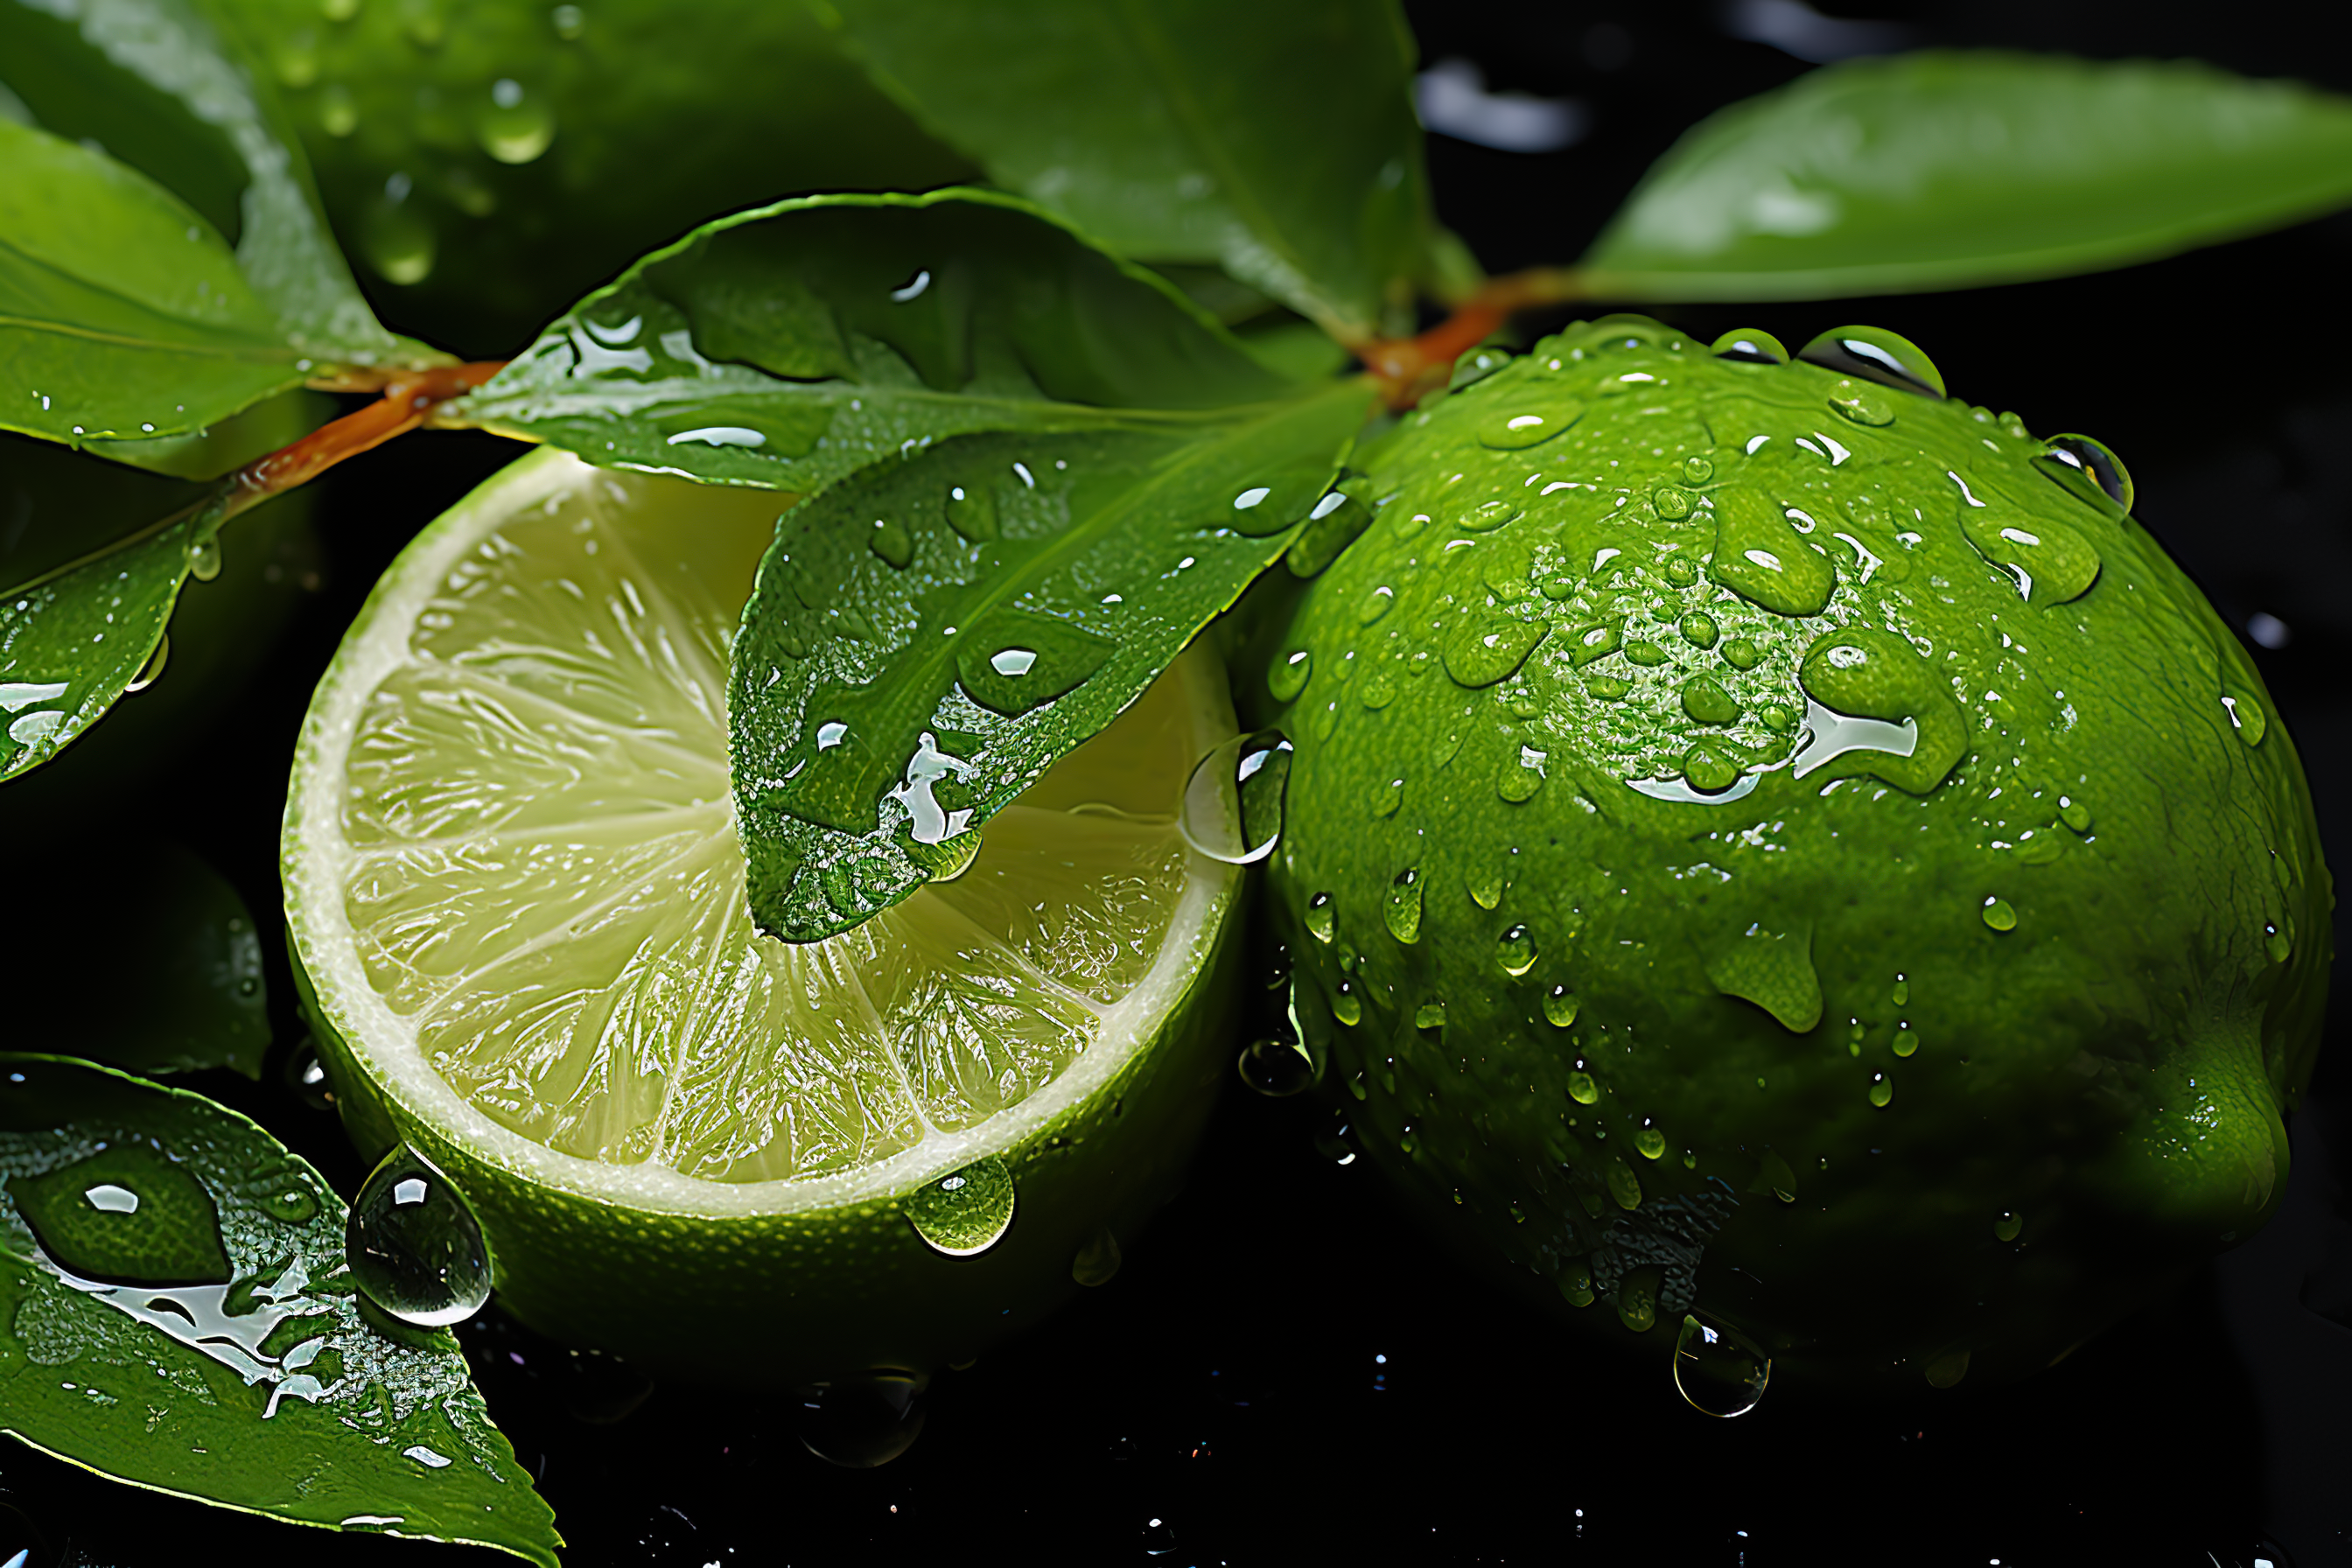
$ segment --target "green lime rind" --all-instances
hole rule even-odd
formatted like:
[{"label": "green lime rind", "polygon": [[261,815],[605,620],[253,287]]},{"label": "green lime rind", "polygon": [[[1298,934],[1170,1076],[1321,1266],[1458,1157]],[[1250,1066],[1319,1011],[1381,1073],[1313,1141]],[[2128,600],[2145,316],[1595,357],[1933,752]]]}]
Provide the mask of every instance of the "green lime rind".
[{"label": "green lime rind", "polygon": [[[1294,739],[1289,826],[1268,885],[1297,959],[1300,1018],[1365,1151],[1441,1233],[1587,1328],[1664,1352],[1691,1309],[1747,1331],[1776,1358],[1776,1382],[1906,1388],[2031,1373],[2264,1220],[2283,1192],[2288,1150],[2279,1118],[2310,1078],[2330,957],[2331,890],[2297,754],[2238,642],[2153,539],[2011,417],[1820,368],[1718,359],[1653,321],[1621,317],[1576,327],[1412,416],[1354,463],[1376,520],[1258,648],[1242,684]],[[1261,671],[1296,686],[1299,652],[1312,672],[1287,705],[1272,704]]]}]

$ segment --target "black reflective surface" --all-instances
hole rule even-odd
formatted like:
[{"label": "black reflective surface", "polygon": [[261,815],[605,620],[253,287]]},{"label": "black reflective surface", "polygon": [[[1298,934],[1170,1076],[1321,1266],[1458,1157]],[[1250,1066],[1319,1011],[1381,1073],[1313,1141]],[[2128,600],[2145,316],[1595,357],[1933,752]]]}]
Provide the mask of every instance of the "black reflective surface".
[{"label": "black reflective surface", "polygon": [[[920,1391],[919,1439],[878,1468],[839,1468],[804,1447],[795,1398],[646,1384],[625,1367],[547,1346],[491,1311],[461,1331],[492,1409],[553,1505],[576,1563],[726,1564],[966,1560],[1192,1564],[1323,1562],[1688,1563],[2352,1565],[2352,1047],[2340,999],[2314,1097],[2291,1121],[2295,1157],[2285,1205],[2266,1231],[2039,1379],[2009,1389],[1932,1391],[1894,1407],[1809,1407],[1773,1396],[1736,1422],[1700,1416],[1675,1394],[1663,1335],[1652,1364],[1598,1363],[1455,1270],[1387,1215],[1373,1173],[1317,1152],[1329,1118],[1310,1095],[1268,1100],[1231,1078],[1189,1190],[1102,1286],[1035,1334]],[[2131,466],[2141,517],[2243,632],[2309,769],[2340,875],[2352,853],[2352,395],[2340,357],[2352,219],[2336,219],[2102,278],[1929,297],[1662,311],[1703,342],[1733,326],[1759,326],[1790,344],[1857,320],[1900,331],[1933,355],[1955,395],[2105,440]],[[1435,137],[1432,166],[1444,216],[1495,268],[1574,257],[1645,164],[1699,114],[1807,68],[1781,48],[1727,37],[1722,19],[1780,17],[1798,42],[1855,38],[1783,8],[1413,5],[1426,58],[1469,58],[1494,88],[1581,100],[1585,138],[1558,153],[1511,153]],[[265,921],[277,904],[273,847],[286,767],[308,688],[375,574],[409,534],[517,449],[484,437],[402,440],[331,475],[320,510],[328,568],[268,679],[223,718],[174,783],[190,843],[231,875]],[[12,1444],[0,1444],[0,1559],[148,1565],[205,1557],[421,1563],[490,1554],[283,1527],[118,1488]],[[2326,49],[2317,9],[2003,3],[1907,9],[1908,40],[2066,49],[2108,57],[2193,53],[2253,73],[2292,72],[2352,89],[2352,58]],[[266,1121],[352,1194],[365,1172],[281,1067],[301,1037],[275,938],[265,942],[278,1048],[258,1086],[216,1074],[192,1081]]]}]

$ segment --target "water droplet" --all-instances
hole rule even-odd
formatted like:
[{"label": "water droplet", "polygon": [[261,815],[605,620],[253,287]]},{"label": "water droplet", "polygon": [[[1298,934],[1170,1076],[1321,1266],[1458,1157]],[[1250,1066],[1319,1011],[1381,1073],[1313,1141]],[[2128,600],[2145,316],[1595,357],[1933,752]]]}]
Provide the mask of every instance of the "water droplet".
[{"label": "water droplet", "polygon": [[1967,1377],[1971,1358],[1970,1352],[1963,1350],[1946,1354],[1928,1361],[1924,1367],[1925,1378],[1934,1388],[1944,1389],[1955,1386]]},{"label": "water droplet", "polygon": [[125,694],[135,694],[152,686],[167,667],[171,649],[168,631],[160,637],[155,647],[134,678],[124,688]]},{"label": "water droplet", "polygon": [[1516,757],[1507,757],[1497,773],[1496,789],[1498,796],[1507,803],[1521,804],[1532,798],[1539,790],[1544,781],[1544,766],[1549,754],[1523,745]]},{"label": "water droplet", "polygon": [[1377,585],[1369,590],[1359,605],[1357,617],[1360,626],[1370,626],[1380,620],[1395,603],[1394,589],[1385,585]]},{"label": "water droplet", "polygon": [[1773,335],[1756,329],[1741,328],[1727,331],[1713,341],[1709,352],[1717,357],[1751,363],[1787,364],[1790,357],[1782,343]]},{"label": "water droplet", "polygon": [[350,21],[357,16],[361,8],[362,0],[320,0],[320,15],[330,21],[340,23]]},{"label": "water droplet", "polygon": [[1355,994],[1353,981],[1342,979],[1335,988],[1331,1005],[1333,1015],[1341,1024],[1351,1026],[1358,1024],[1361,1017],[1361,1002]]},{"label": "water droplet", "polygon": [[1663,1156],[1666,1148],[1666,1142],[1662,1132],[1653,1127],[1646,1127],[1636,1132],[1634,1142],[1637,1150],[1646,1159],[1656,1160]]},{"label": "water droplet", "polygon": [[1744,1415],[1759,1404],[1769,1382],[1771,1363],[1753,1342],[1728,1328],[1704,1321],[1695,1314],[1684,1317],[1673,1363],[1675,1385],[1691,1406],[1704,1413],[1726,1418]]},{"label": "water droplet", "polygon": [[1884,426],[1894,423],[1895,410],[1885,398],[1850,381],[1840,381],[1826,400],[1832,410],[1854,424],[1874,427]]},{"label": "water droplet", "polygon": [[567,41],[575,41],[584,35],[586,20],[583,8],[578,5],[566,4],[554,6],[550,15],[551,24],[558,37]]},{"label": "water droplet", "polygon": [[1400,943],[1415,943],[1420,937],[1423,902],[1423,889],[1416,868],[1409,868],[1398,873],[1387,893],[1383,910],[1383,919],[1388,930]]},{"label": "water droplet", "polygon": [[2022,1217],[2014,1212],[2004,1211],[1996,1219],[1991,1227],[1998,1241],[2011,1242],[2017,1239],[2022,1229]]},{"label": "water droplet", "polygon": [[1397,693],[1396,686],[1390,668],[1384,666],[1374,670],[1364,681],[1359,691],[1359,699],[1366,709],[1377,710],[1393,701]]},{"label": "water droplet", "polygon": [[802,1391],[794,1426],[803,1443],[814,1456],[843,1468],[867,1468],[880,1466],[904,1454],[919,1435],[927,1414],[928,1375],[895,1369],[877,1370],[814,1385]]},{"label": "water droplet", "polygon": [[1752,669],[1760,662],[1762,655],[1757,644],[1743,636],[1726,640],[1722,647],[1722,655],[1727,663],[1741,670]]},{"label": "water droplet", "polygon": [[350,136],[356,129],[359,118],[356,100],[348,87],[339,82],[329,84],[320,89],[317,100],[316,110],[320,128],[331,137],[341,138]]},{"label": "water droplet", "polygon": [[1874,1073],[1867,1097],[1870,1103],[1875,1107],[1884,1108],[1890,1103],[1893,1096],[1893,1085],[1884,1073]]},{"label": "water droplet", "polygon": [[2062,795],[2059,802],[2059,820],[2076,834],[2087,834],[2092,825],[2092,816],[2086,805],[2076,799]]},{"label": "water droplet", "polygon": [[2267,721],[2262,706],[2247,693],[2231,689],[2225,691],[2221,700],[2233,729],[2242,742],[2250,746],[2258,746],[2267,733]]},{"label": "water droplet", "polygon": [[1496,952],[1496,962],[1506,973],[1516,978],[1527,973],[1536,962],[1538,952],[1533,937],[1526,924],[1515,924],[1497,938]]},{"label": "water droplet", "polygon": [[208,534],[193,540],[187,547],[186,555],[190,574],[199,582],[209,582],[217,578],[223,567],[222,551],[216,536]]},{"label": "water droplet", "polygon": [[514,79],[500,79],[492,86],[490,104],[476,118],[477,139],[484,151],[499,163],[513,165],[528,164],[545,153],[555,133],[555,119],[544,95],[531,96]]},{"label": "water droplet", "polygon": [[[1719,682],[1710,676],[1698,675],[1686,681],[1681,689],[1681,702],[1685,712],[1694,722],[1709,725],[1726,725],[1735,722],[1741,714],[1742,709]],[[1694,779],[1693,783],[1702,788],[1709,787]],[[1727,782],[1716,788],[1728,787]]]},{"label": "water droplet", "polygon": [[918,1235],[935,1250],[950,1257],[970,1257],[987,1251],[1007,1232],[1015,1213],[1015,1187],[1011,1169],[1003,1158],[992,1155],[921,1187],[904,1199],[904,1212]]},{"label": "water droplet", "polygon": [[1898,1058],[1909,1058],[1918,1049],[1919,1040],[1907,1020],[1899,1020],[1896,1025],[1895,1036],[1892,1043],[1892,1049]]},{"label": "water droplet", "polygon": [[346,1251],[353,1279],[370,1300],[389,1315],[423,1327],[441,1327],[471,1319],[488,1299],[493,1283],[486,1243],[470,1205],[449,1178],[407,1145],[396,1145],[365,1180],[350,1211],[346,1226]]},{"label": "water droplet", "polygon": [[332,1086],[313,1044],[306,1039],[289,1054],[283,1071],[285,1084],[312,1110],[324,1111],[334,1108],[335,1097]]},{"label": "water droplet", "polygon": [[1414,1020],[1416,1028],[1426,1030],[1443,1029],[1446,1021],[1446,1005],[1441,999],[1422,1003],[1416,1010]]},{"label": "water droplet", "polygon": [[977,543],[995,541],[1000,535],[998,510],[994,489],[976,480],[970,484],[950,487],[944,508],[946,519],[957,533],[968,542]]},{"label": "water droplet", "polygon": [[1702,611],[1692,611],[1682,616],[1678,625],[1681,634],[1690,645],[1702,649],[1714,647],[1718,638],[1718,627],[1714,618]]},{"label": "water droplet", "polygon": [[1556,1027],[1566,1028],[1574,1023],[1580,1009],[1580,998],[1564,984],[1555,984],[1543,1000],[1543,1010],[1548,1022]]},{"label": "water droplet", "polygon": [[1707,960],[1705,972],[1719,992],[1759,1005],[1792,1034],[1806,1034],[1820,1022],[1823,1003],[1818,974],[1811,956],[1811,928],[1802,924],[1777,934],[1752,923]]},{"label": "water droplet", "polygon": [[1910,989],[1906,976],[1899,973],[1896,977],[1890,994],[1892,1005],[1898,1007],[1907,1005],[1910,998]]},{"label": "water droplet", "polygon": [[1779,506],[1754,489],[1734,487],[1721,493],[1716,502],[1717,531],[1709,574],[1717,583],[1766,609],[1783,616],[1810,616],[1822,612],[1836,585],[1836,573],[1829,559],[1802,538]]},{"label": "water droplet", "polygon": [[1600,1091],[1597,1084],[1590,1074],[1581,1070],[1573,1070],[1566,1078],[1567,1093],[1579,1104],[1591,1105],[1597,1102]]},{"label": "water droplet", "polygon": [[1465,689],[1477,689],[1499,683],[1517,671],[1549,629],[1546,624],[1493,616],[1467,617],[1446,637],[1443,658],[1448,676]]},{"label": "water droplet", "polygon": [[1106,1284],[1118,1273],[1123,1259],[1121,1249],[1115,1235],[1108,1226],[1098,1226],[1073,1258],[1072,1278],[1080,1287],[1096,1288]]},{"label": "water droplet", "polygon": [[2048,439],[2045,451],[2035,458],[2037,468],[2072,492],[2095,504],[2103,499],[2126,514],[2131,510],[2137,494],[2127,468],[2111,449],[2090,437],[2063,433]]},{"label": "water droplet", "polygon": [[1805,362],[1901,390],[1941,399],[1947,395],[1946,383],[1930,358],[1911,340],[1884,329],[1864,326],[1832,328],[1811,340],[1797,356]]},{"label": "water droplet", "polygon": [[904,523],[895,519],[877,519],[868,535],[868,544],[873,553],[895,569],[904,570],[911,563],[914,552],[914,536]]},{"label": "water droplet", "polygon": [[405,287],[422,282],[432,273],[437,256],[437,239],[426,216],[405,203],[406,185],[397,174],[394,180],[402,195],[398,197],[388,195],[371,204],[361,224],[360,250],[369,264],[385,281]]},{"label": "water droplet", "polygon": [[1620,1321],[1626,1329],[1635,1333],[1645,1333],[1654,1325],[1657,1291],[1663,1279],[1663,1270],[1655,1265],[1645,1265],[1630,1270],[1621,1279],[1616,1294],[1616,1304]]},{"label": "water droplet", "polygon": [[2005,900],[1996,896],[1989,896],[1983,901],[1981,914],[1985,925],[1996,931],[2004,932],[2013,930],[2017,923],[2017,916],[2013,908]]},{"label": "water droplet", "polygon": [[1303,919],[1307,929],[1318,941],[1327,944],[1332,942],[1336,928],[1336,910],[1334,895],[1328,891],[1318,891],[1309,899]]},{"label": "water droplet", "polygon": [[1394,816],[1402,805],[1406,782],[1402,778],[1396,778],[1374,786],[1370,814],[1376,819],[1384,819]]},{"label": "water droplet", "polygon": [[1612,1196],[1622,1208],[1631,1211],[1640,1207],[1643,1200],[1643,1194],[1637,1176],[1621,1156],[1610,1155],[1604,1166],[1604,1177]]},{"label": "water droplet", "polygon": [[1702,455],[1692,455],[1685,458],[1683,464],[1684,483],[1694,485],[1704,485],[1714,478],[1714,464],[1710,458]]},{"label": "water droplet", "polygon": [[1300,649],[1279,655],[1269,666],[1266,678],[1269,692],[1277,703],[1287,703],[1296,700],[1308,684],[1312,670],[1312,659],[1310,651]]},{"label": "water droplet", "polygon": [[1589,1267],[1580,1258],[1565,1264],[1557,1277],[1556,1284],[1562,1297],[1572,1306],[1580,1308],[1590,1306],[1595,1298]]},{"label": "water droplet", "polygon": [[1661,489],[1653,494],[1652,500],[1654,510],[1659,517],[1670,521],[1679,520],[1687,516],[1693,508],[1688,496],[1677,489]]},{"label": "water droplet", "polygon": [[1243,1081],[1258,1093],[1272,1098],[1288,1097],[1308,1087],[1313,1076],[1312,1066],[1303,1050],[1290,1042],[1263,1037],[1245,1047],[1237,1058],[1237,1070]]},{"label": "water droplet", "polygon": [[1476,438],[1482,446],[1497,450],[1522,450],[1551,439],[1572,426],[1585,412],[1584,403],[1575,398],[1561,398],[1543,412],[1525,412],[1495,416],[1479,426]]},{"label": "water droplet", "polygon": [[1522,510],[1517,502],[1507,500],[1495,500],[1483,503],[1462,515],[1457,521],[1462,527],[1472,531],[1489,531],[1504,526],[1520,515]]},{"label": "water droplet", "polygon": [[1205,856],[1233,865],[1254,864],[1273,852],[1282,834],[1293,746],[1280,731],[1269,730],[1234,738],[1210,752],[1194,766],[1187,784],[1179,827],[1186,842]]},{"label": "water droplet", "polygon": [[2289,935],[2274,924],[2265,923],[2265,950],[2273,963],[2285,963],[2292,954],[2293,945]]}]

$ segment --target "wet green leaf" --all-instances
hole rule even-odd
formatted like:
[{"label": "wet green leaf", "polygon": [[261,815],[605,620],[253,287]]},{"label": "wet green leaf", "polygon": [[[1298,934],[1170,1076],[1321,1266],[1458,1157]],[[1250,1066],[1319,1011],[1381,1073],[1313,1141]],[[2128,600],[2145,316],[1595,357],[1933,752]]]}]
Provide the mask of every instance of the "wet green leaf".
[{"label": "wet green leaf", "polygon": [[343,1257],[344,1207],[320,1175],[251,1122],[203,1098],[61,1058],[0,1054],[0,1429],[104,1475],[169,1493],[310,1525],[484,1543],[553,1568],[558,1545],[551,1515],[485,1410],[455,1341],[446,1331],[384,1338],[363,1320]]},{"label": "wet green leaf", "polygon": [[1278,396],[1286,384],[1170,284],[1100,251],[1019,198],[972,190],[926,195],[803,197],[716,222],[642,262],[551,325],[532,348],[449,416],[566,447],[599,464],[806,492],[865,466],[956,435],[980,430],[1076,431],[1133,426],[1137,416],[1109,411],[1150,407],[1170,429],[1199,426],[1202,410]]},{"label": "wet green leaf", "polygon": [[332,364],[372,364],[424,356],[377,325],[342,263],[278,110],[202,12],[183,0],[0,0],[0,79],[32,120],[0,119],[0,426],[65,442],[103,437],[132,442],[193,433]]},{"label": "wet green leaf", "polygon": [[965,859],[978,827],[1061,756],[1108,723],[1192,637],[1289,546],[1370,408],[1371,391],[1361,384],[1335,384],[1324,391],[1181,434],[1144,426],[1078,432],[975,434],[939,443],[905,462],[875,467],[812,498],[782,518],[734,648],[729,713],[740,829],[750,863],[752,910],[763,928],[788,941],[812,941],[846,929]]},{"label": "wet green leaf", "polygon": [[0,782],[16,776],[49,760],[94,723],[138,680],[161,646],[174,602],[195,565],[217,560],[217,501],[200,504],[41,578],[0,595]]},{"label": "wet green leaf", "polygon": [[[175,844],[133,830],[100,846],[79,842],[68,851],[29,855],[16,862],[17,879],[41,895],[0,907],[0,944],[15,972],[35,982],[19,987],[11,1003],[11,1038],[152,1074],[224,1068],[257,1079],[270,1041],[259,931],[237,890],[201,858]],[[137,954],[138,984],[124,984],[125,954]]]},{"label": "wet green leaf", "polygon": [[971,0],[947,7],[914,0],[832,0],[842,27],[880,80],[947,142],[976,157],[993,180],[1060,211],[1114,251],[1159,261],[1212,261],[1349,340],[1371,336],[1429,269],[1433,237],[1419,128],[1410,97],[1415,46],[1391,0],[1296,0],[1276,5],[1230,0],[1171,6],[1088,0]]},{"label": "wet green leaf", "polygon": [[384,310],[409,330],[482,354],[511,354],[546,321],[640,257],[709,219],[803,191],[927,190],[971,176],[970,162],[930,139],[870,82],[802,5],[759,0],[591,0],[590,4],[355,5],[323,14],[320,0],[239,0],[224,19],[247,35],[268,67],[355,266],[373,275]]},{"label": "wet green leaf", "polygon": [[1822,298],[1971,286],[2079,273],[2137,262],[2318,215],[2352,201],[2352,102],[2288,82],[2254,82],[2196,62],[2114,64],[2013,54],[1932,52],[1833,65],[1702,121],[1655,165],[1584,260],[1594,294],[1622,300],[1756,300]]}]

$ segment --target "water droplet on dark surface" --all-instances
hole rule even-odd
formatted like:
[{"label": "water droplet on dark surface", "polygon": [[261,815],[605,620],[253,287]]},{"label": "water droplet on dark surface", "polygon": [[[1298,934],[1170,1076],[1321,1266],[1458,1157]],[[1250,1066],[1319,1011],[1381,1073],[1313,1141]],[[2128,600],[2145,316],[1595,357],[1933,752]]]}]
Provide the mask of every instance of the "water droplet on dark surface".
[{"label": "water droplet on dark surface", "polygon": [[1237,1059],[1237,1070],[1243,1081],[1255,1092],[1274,1099],[1296,1095],[1309,1086],[1313,1077],[1312,1064],[1297,1046],[1274,1038],[1259,1038],[1244,1048]]},{"label": "water droplet on dark surface", "polygon": [[1097,1288],[1109,1282],[1121,1268],[1123,1255],[1116,1236],[1108,1226],[1098,1226],[1074,1255],[1071,1273],[1075,1282],[1084,1288]]},{"label": "water droplet on dark surface", "polygon": [[1690,1313],[1685,1316],[1672,1364],[1675,1385],[1692,1407],[1718,1417],[1737,1417],[1755,1408],[1766,1392],[1770,1372],[1770,1360],[1743,1334]]},{"label": "water droplet on dark surface", "polygon": [[346,1224],[346,1252],[353,1278],[368,1299],[384,1312],[405,1322],[429,1328],[453,1324],[472,1317],[488,1299],[493,1283],[487,1247],[477,1216],[451,1179],[409,1147],[398,1144],[367,1177],[352,1206]]},{"label": "water droplet on dark surface", "polygon": [[887,1463],[906,1452],[921,1432],[927,1414],[929,1375],[893,1369],[878,1369],[814,1385],[802,1391],[795,1426],[800,1440],[814,1456],[843,1468],[870,1468]]}]

